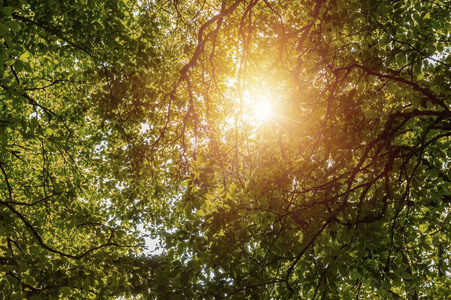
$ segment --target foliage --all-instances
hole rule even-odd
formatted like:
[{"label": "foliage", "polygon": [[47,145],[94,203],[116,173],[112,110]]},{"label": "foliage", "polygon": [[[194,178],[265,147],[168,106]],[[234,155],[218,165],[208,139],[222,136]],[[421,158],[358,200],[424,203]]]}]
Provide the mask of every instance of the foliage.
[{"label": "foliage", "polygon": [[[1,190],[1,275],[0,288],[3,297],[21,299],[25,297],[49,298],[64,294],[70,298],[83,298],[117,294],[136,289],[139,282],[147,280],[146,272],[136,275],[127,270],[158,262],[158,258],[141,258],[143,241],[137,227],[151,205],[151,215],[156,218],[166,210],[164,203],[154,203],[146,198],[163,185],[164,173],[151,177],[151,162],[144,162],[141,155],[150,155],[148,144],[155,132],[140,133],[141,124],[150,118],[156,121],[160,118],[146,109],[158,101],[157,90],[166,86],[154,83],[161,72],[170,76],[163,68],[156,68],[161,61],[161,53],[153,45],[159,37],[158,20],[135,3],[108,1],[101,3],[94,1],[63,2],[43,1],[4,3],[1,23],[1,95],[1,145],[0,168],[2,173]],[[163,158],[155,157],[156,165]]]},{"label": "foliage", "polygon": [[[345,298],[444,298],[449,292],[451,173],[450,72],[451,56],[449,3],[444,1],[264,0],[211,1],[29,1],[4,1],[0,18],[0,107],[0,277],[0,291],[5,298],[95,298],[123,296],[133,298]],[[264,99],[274,107],[268,120],[257,120],[252,108]],[[144,236],[161,238],[162,255],[145,253]]]}]

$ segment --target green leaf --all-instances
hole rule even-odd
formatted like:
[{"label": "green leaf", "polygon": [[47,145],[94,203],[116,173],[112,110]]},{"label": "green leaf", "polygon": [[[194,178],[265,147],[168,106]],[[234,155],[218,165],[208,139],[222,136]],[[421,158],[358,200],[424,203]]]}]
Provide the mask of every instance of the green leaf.
[{"label": "green leaf", "polygon": [[14,59],[9,59],[5,61],[5,63],[4,61],[5,65],[10,66],[15,65],[13,64],[17,61]]},{"label": "green leaf", "polygon": [[45,134],[49,136],[52,135],[52,134],[54,131],[52,128],[48,127],[45,129]]},{"label": "green leaf", "polygon": [[421,233],[425,233],[426,232],[428,228],[428,224],[420,224],[419,226],[419,230]]},{"label": "green leaf", "polygon": [[5,23],[13,32],[17,32],[21,30],[21,27],[19,23],[15,21],[10,20],[6,20],[8,21],[5,21]]},{"label": "green leaf", "polygon": [[2,10],[4,15],[6,16],[10,16],[11,15],[13,11],[13,7],[9,6],[4,6]]},{"label": "green leaf", "polygon": [[9,29],[4,23],[0,22],[0,34],[4,35],[8,33],[9,33]]},{"label": "green leaf", "polygon": [[19,60],[23,60],[27,59],[30,55],[31,54],[27,51],[26,51],[19,56]]}]

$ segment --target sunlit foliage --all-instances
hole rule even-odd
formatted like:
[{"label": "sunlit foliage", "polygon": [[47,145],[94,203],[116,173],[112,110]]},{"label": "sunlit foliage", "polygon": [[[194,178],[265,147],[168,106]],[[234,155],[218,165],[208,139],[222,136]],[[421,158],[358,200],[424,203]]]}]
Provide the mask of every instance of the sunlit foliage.
[{"label": "sunlit foliage", "polygon": [[[451,62],[451,7],[447,1],[253,0],[221,1],[87,1],[3,1],[0,14],[0,295],[12,299],[156,298],[160,299],[225,298],[275,299],[444,298],[449,294],[451,171],[451,114],[450,110]],[[149,236],[157,240],[162,251],[159,255],[145,250]]]}]

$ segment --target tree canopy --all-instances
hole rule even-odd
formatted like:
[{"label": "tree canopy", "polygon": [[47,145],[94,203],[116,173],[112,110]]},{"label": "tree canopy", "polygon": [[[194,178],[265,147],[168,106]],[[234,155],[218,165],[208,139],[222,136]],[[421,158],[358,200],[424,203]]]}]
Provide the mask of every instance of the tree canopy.
[{"label": "tree canopy", "polygon": [[[0,259],[0,295],[6,299],[236,299],[395,299],[444,298],[450,294],[451,184],[451,5],[448,1],[346,0],[188,0],[184,1],[120,0],[96,1],[4,0],[0,8]],[[148,239],[158,241],[160,252],[149,251]]]}]

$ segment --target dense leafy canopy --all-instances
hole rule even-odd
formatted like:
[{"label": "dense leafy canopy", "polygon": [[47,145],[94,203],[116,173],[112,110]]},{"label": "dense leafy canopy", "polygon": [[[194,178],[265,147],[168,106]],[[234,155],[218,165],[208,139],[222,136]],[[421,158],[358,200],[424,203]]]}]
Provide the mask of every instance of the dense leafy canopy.
[{"label": "dense leafy canopy", "polygon": [[[0,291],[5,299],[82,298],[271,298],[344,298],[442,298],[449,294],[450,279],[451,199],[451,3],[444,1],[297,0],[293,1],[258,0],[110,1],[4,0],[0,12]],[[161,254],[146,251],[145,239],[160,240]],[[267,110],[254,112],[263,102]]]}]

